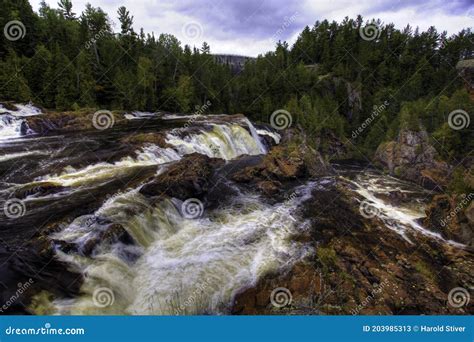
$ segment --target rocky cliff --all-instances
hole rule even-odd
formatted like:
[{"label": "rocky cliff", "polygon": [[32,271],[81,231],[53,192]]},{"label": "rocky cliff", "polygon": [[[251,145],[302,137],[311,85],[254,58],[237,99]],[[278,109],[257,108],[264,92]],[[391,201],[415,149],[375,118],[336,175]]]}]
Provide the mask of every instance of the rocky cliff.
[{"label": "rocky cliff", "polygon": [[413,131],[404,129],[400,131],[397,140],[383,143],[378,148],[375,155],[374,161],[385,169],[392,175],[406,180],[415,182],[426,188],[434,190],[442,190],[447,186],[450,169],[447,163],[440,160],[437,151],[429,141],[427,131]]}]

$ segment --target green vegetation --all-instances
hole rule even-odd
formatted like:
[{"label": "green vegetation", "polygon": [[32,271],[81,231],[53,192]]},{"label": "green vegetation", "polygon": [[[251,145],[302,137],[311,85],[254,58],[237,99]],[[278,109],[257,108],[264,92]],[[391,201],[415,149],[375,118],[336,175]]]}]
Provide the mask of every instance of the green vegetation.
[{"label": "green vegetation", "polygon": [[[218,113],[244,113],[255,121],[269,122],[270,114],[278,109],[287,109],[292,115],[293,125],[301,125],[312,137],[323,136],[329,132],[339,138],[352,138],[357,150],[367,154],[372,154],[380,143],[395,138],[400,128],[426,129],[444,159],[459,160],[473,149],[472,130],[453,130],[447,126],[448,113],[460,108],[473,115],[473,104],[455,67],[458,62],[472,57],[474,36],[468,28],[450,37],[431,26],[425,33],[407,26],[402,30],[376,22],[380,35],[374,40],[363,40],[359,30],[366,25],[360,16],[355,19],[346,18],[340,23],[324,20],[304,29],[292,48],[285,42],[279,42],[275,50],[247,63],[245,70],[236,77],[227,66],[217,64],[210,53],[212,48],[204,42],[201,49],[182,45],[174,36],[164,33],[158,35],[133,30],[133,15],[123,6],[117,10],[118,26],[113,30],[111,18],[102,10],[89,4],[79,15],[70,0],[60,0],[57,10],[43,2],[38,14],[34,12],[27,0],[4,0],[0,5],[0,28],[12,20],[20,20],[27,30],[23,39],[12,41],[0,36],[0,100],[31,101],[50,109],[67,110],[89,107],[125,110],[163,110],[189,112],[208,101],[212,102],[212,111]],[[368,122],[367,126],[354,137],[353,132]]]}]

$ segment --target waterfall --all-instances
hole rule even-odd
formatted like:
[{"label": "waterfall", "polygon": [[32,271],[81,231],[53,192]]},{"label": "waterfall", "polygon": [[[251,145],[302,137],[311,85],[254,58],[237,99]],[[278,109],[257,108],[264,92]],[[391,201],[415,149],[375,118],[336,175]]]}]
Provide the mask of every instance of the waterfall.
[{"label": "waterfall", "polygon": [[[56,314],[169,314],[174,315],[189,314],[226,313],[236,292],[254,284],[264,275],[292,265],[314,252],[304,244],[292,241],[291,236],[307,229],[307,223],[295,220],[297,206],[307,198],[315,183],[310,183],[296,189],[293,196],[285,202],[274,205],[265,204],[257,195],[249,193],[238,196],[228,208],[211,211],[199,219],[183,218],[171,200],[164,200],[154,205],[147,204],[146,199],[135,190],[120,194],[109,200],[96,212],[95,216],[121,224],[139,245],[133,246],[117,243],[111,246],[103,245],[94,257],[86,257],[58,252],[59,258],[74,265],[84,273],[86,278],[81,291],[83,295],[74,299],[57,299],[51,304]],[[64,241],[84,244],[100,231],[92,216],[88,215],[77,219],[68,227],[52,237]],[[94,291],[99,288],[107,288],[113,295],[113,305],[102,309],[93,304]],[[129,259],[127,255],[139,255],[136,261]]]},{"label": "waterfall", "polygon": [[245,121],[249,128],[252,136],[255,141],[256,141],[259,148],[262,154],[264,154],[267,152],[265,147],[264,146],[261,142],[259,137],[257,131],[251,122],[246,118],[245,117]]},{"label": "waterfall", "polygon": [[27,134],[32,133],[29,129],[24,118],[28,116],[40,115],[42,111],[31,104],[21,105],[23,104],[15,104],[16,110],[7,110],[4,106],[0,104],[0,141],[8,140],[14,138],[18,138],[22,136]]},{"label": "waterfall", "polygon": [[193,134],[182,138],[176,135],[176,132],[171,132],[167,137],[167,143],[173,145],[178,151],[182,155],[196,152],[202,154],[215,158],[221,158],[227,160],[233,159],[241,155],[256,155],[265,153],[265,149],[261,144],[258,136],[254,137],[244,128],[238,124],[210,124],[211,130],[207,130],[203,129],[199,134]]},{"label": "waterfall", "polygon": [[[80,216],[51,236],[51,240],[77,246],[76,252],[65,253],[58,247],[57,254],[59,258],[84,274],[85,280],[79,297],[72,299],[57,299],[47,305],[53,314],[179,314],[226,313],[230,308],[233,296],[240,290],[256,283],[259,279],[267,274],[292,265],[313,252],[304,242],[295,243],[291,237],[306,229],[308,223],[295,220],[299,203],[308,198],[310,190],[315,184],[311,183],[297,188],[293,196],[282,203],[272,205],[264,202],[258,195],[251,192],[244,193],[234,186],[238,194],[227,207],[211,210],[204,209],[203,216],[193,219],[185,218],[181,213],[182,202],[175,199],[164,199],[155,204],[139,193],[140,186],[118,193],[106,200],[94,214]],[[197,153],[228,160],[244,155],[255,155],[266,153],[251,122],[246,122],[249,130],[236,123],[208,124],[197,131],[191,133],[174,130],[167,134],[166,142],[173,147],[163,148],[153,145],[148,145],[136,152],[136,156],[124,158],[114,163],[98,163],[79,170],[68,168],[58,175],[45,176],[43,180],[69,186],[75,186],[115,177],[124,170],[141,165],[159,165],[176,161],[186,154]],[[100,237],[112,224],[119,225],[133,238],[134,244],[105,241]],[[114,303],[110,307],[101,308],[94,305],[94,292],[105,287],[113,293]],[[80,253],[93,242],[97,245],[92,254],[87,256]]]}]

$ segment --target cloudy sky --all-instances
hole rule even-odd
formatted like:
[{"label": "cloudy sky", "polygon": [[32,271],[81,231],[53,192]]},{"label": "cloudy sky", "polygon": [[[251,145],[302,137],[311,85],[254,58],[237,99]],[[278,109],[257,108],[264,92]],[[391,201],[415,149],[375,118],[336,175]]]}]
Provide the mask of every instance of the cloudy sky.
[{"label": "cloudy sky", "polygon": [[[173,0],[72,0],[74,12],[79,13],[84,9],[85,3],[89,2],[95,7],[101,7],[119,27],[116,12],[119,6],[125,5],[134,17],[134,27],[137,32],[142,26],[146,32],[165,33],[171,33],[184,43],[200,47],[203,41],[209,42],[212,53],[226,53],[256,56],[274,48],[276,40],[284,40],[293,43],[301,30],[307,25],[312,26],[316,20],[326,19],[340,21],[346,16],[353,18],[360,13],[365,19],[380,18],[384,24],[393,23],[400,29],[408,24],[425,29],[433,25],[440,31],[445,30],[450,34],[456,33],[463,28],[474,27],[474,7],[471,0],[433,0],[429,1],[405,0],[368,0],[362,1],[344,0]],[[40,0],[31,0],[34,10],[38,9]],[[56,7],[57,0],[45,0],[52,7]]]}]

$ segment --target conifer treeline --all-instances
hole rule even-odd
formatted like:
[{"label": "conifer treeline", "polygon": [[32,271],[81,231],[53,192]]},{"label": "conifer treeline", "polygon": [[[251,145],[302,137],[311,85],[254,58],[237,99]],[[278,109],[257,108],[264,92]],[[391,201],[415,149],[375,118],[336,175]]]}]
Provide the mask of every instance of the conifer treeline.
[{"label": "conifer treeline", "polygon": [[[189,112],[208,101],[212,103],[210,110],[216,113],[245,113],[254,120],[268,122],[271,113],[283,107],[292,114],[294,124],[299,124],[312,134],[330,131],[338,136],[347,138],[383,105],[383,111],[377,113],[374,122],[358,135],[355,143],[372,152],[382,141],[394,136],[403,125],[417,130],[420,124],[443,143],[446,158],[460,157],[473,149],[472,142],[466,144],[468,131],[455,131],[446,127],[448,112],[460,108],[472,113],[472,104],[455,67],[459,60],[472,58],[474,37],[468,28],[450,37],[432,27],[425,32],[409,27],[399,30],[392,25],[373,22],[377,29],[377,39],[362,39],[361,30],[367,25],[360,16],[354,20],[347,18],[341,22],[318,21],[311,27],[306,27],[292,47],[285,42],[278,43],[275,50],[248,63],[240,75],[233,75],[227,66],[215,63],[206,42],[201,48],[182,46],[174,36],[164,33],[158,36],[133,29],[133,15],[124,7],[118,8],[117,13],[108,15],[100,8],[89,5],[79,14],[69,0],[60,0],[57,8],[51,8],[43,2],[38,13],[33,12],[28,0],[3,0],[0,4],[0,28],[13,20],[19,20],[27,30],[23,38],[13,41],[0,35],[0,100],[31,101],[47,108],[65,110],[89,107],[132,110]],[[118,18],[118,24],[113,28],[111,16]]]}]

